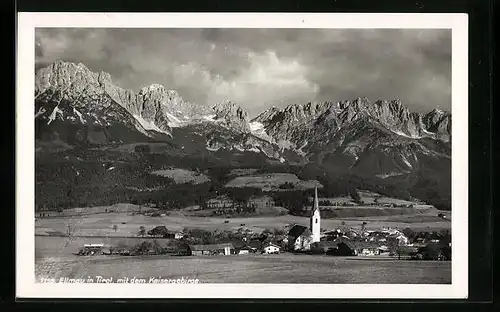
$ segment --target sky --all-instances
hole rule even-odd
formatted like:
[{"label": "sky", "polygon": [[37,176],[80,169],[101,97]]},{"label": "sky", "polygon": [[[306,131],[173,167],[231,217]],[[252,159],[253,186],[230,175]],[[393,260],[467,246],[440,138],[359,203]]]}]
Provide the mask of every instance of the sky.
[{"label": "sky", "polygon": [[212,105],[224,100],[231,100],[236,102],[253,116],[272,106],[284,107],[290,104],[301,104],[313,101],[342,101],[366,96],[370,101],[400,99],[411,111],[426,112],[436,108],[451,110],[451,30],[385,29],[170,29],[49,28],[43,29],[37,28],[35,35],[35,63],[37,69],[59,60],[84,63],[90,70],[109,72],[115,85],[138,92],[142,87],[155,83],[163,85],[168,89],[176,89],[185,100],[204,105]]}]

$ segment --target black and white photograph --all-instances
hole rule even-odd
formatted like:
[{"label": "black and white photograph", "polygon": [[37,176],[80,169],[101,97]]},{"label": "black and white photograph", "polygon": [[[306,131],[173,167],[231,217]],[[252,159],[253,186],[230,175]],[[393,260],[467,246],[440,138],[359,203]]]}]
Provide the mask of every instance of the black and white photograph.
[{"label": "black and white photograph", "polygon": [[[460,15],[428,17],[375,14],[350,18],[344,14],[278,17],[273,28],[273,13],[260,20],[250,14],[194,17],[174,26],[181,16],[103,16],[99,14],[52,15],[30,14],[20,21],[27,24],[18,62],[24,62],[17,87],[26,86],[17,104],[17,125],[25,148],[19,155],[28,159],[17,174],[23,174],[18,209],[18,264],[27,263],[22,275],[30,297],[55,288],[70,296],[71,287],[82,287],[98,296],[126,286],[133,298],[146,286],[160,296],[199,297],[221,296],[219,289],[232,289],[231,297],[295,297],[376,296],[356,289],[371,285],[396,290],[384,296],[449,297],[466,296],[467,266],[467,150],[467,18]],[[251,285],[261,285],[255,294]],[[322,286],[324,294],[314,293]]]}]

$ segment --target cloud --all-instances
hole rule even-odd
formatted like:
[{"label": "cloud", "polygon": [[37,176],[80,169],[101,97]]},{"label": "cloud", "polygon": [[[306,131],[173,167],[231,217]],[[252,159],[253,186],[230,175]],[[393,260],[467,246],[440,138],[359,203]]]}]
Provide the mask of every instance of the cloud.
[{"label": "cloud", "polygon": [[58,59],[81,62],[93,70],[109,72],[118,85],[138,91],[141,87],[154,83],[160,83],[171,89],[177,89],[185,99],[205,105],[212,105],[223,99],[230,99],[238,102],[253,115],[272,105],[278,106],[315,100],[325,100],[338,101],[366,95],[370,100],[399,98],[414,111],[427,111],[438,106],[447,109],[451,108],[451,30],[305,29],[52,29],[36,29],[36,58],[38,67]]}]

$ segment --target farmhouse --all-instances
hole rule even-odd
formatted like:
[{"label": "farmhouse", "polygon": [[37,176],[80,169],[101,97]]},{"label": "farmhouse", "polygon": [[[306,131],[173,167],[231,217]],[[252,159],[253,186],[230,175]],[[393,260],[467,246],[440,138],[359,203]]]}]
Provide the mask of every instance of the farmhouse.
[{"label": "farmhouse", "polygon": [[251,196],[248,202],[248,206],[256,208],[257,207],[274,207],[275,205],[275,203],[272,197],[268,196]]},{"label": "farmhouse", "polygon": [[316,253],[323,253],[328,255],[339,256],[354,256],[358,255],[363,256],[374,256],[384,254],[388,254],[389,248],[385,246],[382,246],[375,242],[363,241],[359,240],[343,239],[338,239],[334,241],[322,241],[318,243],[314,243],[311,250]]},{"label": "farmhouse", "polygon": [[210,200],[206,201],[204,205],[206,209],[215,209],[214,214],[217,215],[223,215],[233,213],[239,213],[245,211],[247,211],[250,206],[248,202],[242,201],[237,201],[230,198],[226,195],[222,195]]},{"label": "farmhouse", "polygon": [[77,255],[81,256],[94,255],[107,255],[111,254],[110,247],[109,245],[99,244],[84,244],[83,248],[80,249]]},{"label": "farmhouse", "polygon": [[254,238],[249,241],[248,245],[254,252],[257,251],[262,250],[263,246],[263,241],[257,238]]},{"label": "farmhouse", "polygon": [[207,200],[205,203],[206,208],[209,209],[224,209],[233,207],[234,203],[235,202],[226,195],[222,195],[212,199]]},{"label": "farmhouse", "polygon": [[263,251],[265,254],[276,254],[280,252],[280,248],[279,246],[272,243],[267,243],[264,248]]},{"label": "farmhouse", "polygon": [[294,225],[288,233],[288,246],[289,250],[300,251],[305,251],[310,250],[312,241],[312,233],[307,227],[299,225]]},{"label": "farmhouse", "polygon": [[232,243],[224,243],[222,244],[200,245],[192,245],[190,246],[191,254],[195,256],[210,255],[229,255],[234,254],[235,249]]},{"label": "farmhouse", "polygon": [[254,253],[254,249],[252,247],[248,246],[242,246],[244,247],[236,248],[236,251],[235,249],[236,254],[241,255],[252,253]]},{"label": "farmhouse", "polygon": [[370,256],[380,255],[382,250],[381,251],[381,246],[380,244],[376,242],[355,240],[349,241],[344,241],[344,242],[347,246],[353,250],[355,255]]},{"label": "farmhouse", "polygon": [[148,235],[156,237],[171,238],[175,238],[175,234],[168,231],[166,227],[164,226],[156,226],[156,227],[152,229],[147,232]]},{"label": "farmhouse", "polygon": [[337,256],[352,256],[356,255],[356,251],[351,244],[345,243],[347,242],[339,241],[341,242],[336,242],[333,244],[324,246],[326,247],[325,253],[328,255]]}]

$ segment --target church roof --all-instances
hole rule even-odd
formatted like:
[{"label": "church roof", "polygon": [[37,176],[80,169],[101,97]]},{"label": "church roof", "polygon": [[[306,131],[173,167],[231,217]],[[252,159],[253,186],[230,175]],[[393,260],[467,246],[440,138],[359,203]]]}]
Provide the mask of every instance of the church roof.
[{"label": "church roof", "polygon": [[296,238],[302,235],[311,235],[310,229],[305,226],[299,225],[295,225],[289,230],[288,235]]},{"label": "church roof", "polygon": [[367,241],[355,240],[338,239],[334,242],[338,244],[342,243],[346,244],[349,248],[358,250],[367,248],[368,249],[376,249],[382,246],[380,243]]}]

